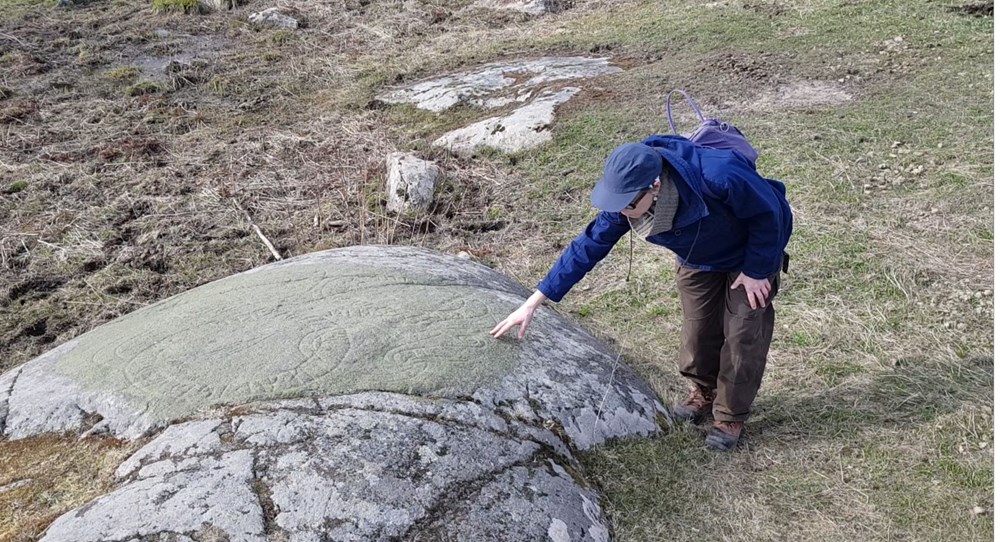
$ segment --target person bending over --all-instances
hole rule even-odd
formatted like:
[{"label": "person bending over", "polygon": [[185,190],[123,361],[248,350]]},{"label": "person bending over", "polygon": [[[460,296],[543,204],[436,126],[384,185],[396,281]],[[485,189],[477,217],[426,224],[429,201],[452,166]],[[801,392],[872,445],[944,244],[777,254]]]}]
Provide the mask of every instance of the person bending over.
[{"label": "person bending over", "polygon": [[733,449],[740,439],[762,380],[774,325],[773,299],[779,289],[779,273],[788,261],[784,251],[792,231],[792,215],[782,182],[760,177],[751,161],[734,151],[700,147],[683,137],[654,135],[639,143],[626,143],[608,156],[603,173],[591,195],[591,202],[600,212],[565,250],[529,298],[489,333],[498,339],[517,325],[517,337],[522,340],[537,308],[544,300],[560,301],[576,283],[610,252],[613,246],[631,230],[649,242],[666,248],[677,254],[676,281],[684,317],[679,359],[679,373],[694,385],[688,397],[673,406],[673,417],[699,423],[711,416],[715,419],[705,441],[710,448],[726,451]]}]

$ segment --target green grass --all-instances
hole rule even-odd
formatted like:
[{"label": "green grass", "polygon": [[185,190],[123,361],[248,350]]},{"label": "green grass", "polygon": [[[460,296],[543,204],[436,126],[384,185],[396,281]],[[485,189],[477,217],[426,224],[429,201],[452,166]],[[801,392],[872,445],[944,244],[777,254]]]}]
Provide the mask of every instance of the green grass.
[{"label": "green grass", "polygon": [[149,81],[142,81],[126,87],[125,95],[131,97],[162,92],[164,88],[161,84]]},{"label": "green grass", "polygon": [[107,77],[113,80],[120,81],[126,81],[135,79],[140,74],[140,70],[133,66],[121,66],[123,67],[116,68],[107,72]]},{"label": "green grass", "polygon": [[[772,363],[759,401],[749,445],[733,457],[717,457],[700,450],[701,433],[690,427],[655,442],[616,443],[588,456],[588,470],[606,489],[619,539],[849,540],[858,539],[988,539],[993,525],[990,513],[972,517],[973,506],[991,507],[993,478],[991,457],[937,449],[925,436],[961,440],[964,429],[946,421],[981,405],[992,406],[992,366],[961,361],[991,355],[993,319],[980,320],[971,307],[946,300],[940,289],[950,290],[947,266],[937,264],[936,252],[952,250],[958,241],[992,259],[992,214],[974,206],[977,193],[987,202],[992,191],[992,130],[991,19],[963,18],[922,2],[894,2],[876,6],[809,2],[772,17],[731,6],[706,14],[706,7],[686,3],[638,7],[640,25],[628,25],[626,12],[580,17],[567,24],[572,31],[540,41],[575,48],[606,43],[625,50],[671,51],[661,72],[698,89],[713,73],[693,74],[690,67],[728,51],[794,52],[786,77],[843,77],[850,69],[863,79],[847,104],[799,110],[739,110],[733,119],[762,150],[761,172],[786,182],[797,217],[791,274],[783,280]],[[633,72],[603,85],[627,97],[561,116],[552,144],[522,156],[514,168],[527,181],[525,202],[567,195],[572,204],[544,210],[558,219],[552,233],[569,241],[591,214],[586,197],[606,155],[614,146],[662,129],[662,94],[673,82],[662,82],[649,94],[649,77]],[[598,272],[564,300],[565,310],[584,317],[588,326],[625,344],[641,374],[670,393],[680,392],[670,360],[652,352],[674,347],[678,323],[661,301],[670,297],[669,279],[640,269],[636,293],[620,287],[628,252],[620,245]],[[979,224],[967,235],[958,229],[911,233],[915,222],[949,220],[953,215]],[[963,274],[973,291],[990,285],[988,260],[982,258]],[[992,415],[979,416],[980,441],[992,447]],[[906,238],[917,235],[930,255],[914,254]],[[878,53],[899,35],[905,48],[897,53]],[[941,318],[964,323],[964,331],[941,327]],[[931,206],[951,209],[935,220]],[[844,449],[861,449],[862,453],[843,458]],[[907,173],[922,164],[921,174]]]},{"label": "green grass", "polygon": [[9,194],[14,194],[22,191],[26,189],[28,185],[27,181],[19,180],[20,181],[15,181],[9,184],[4,191],[4,193]]},{"label": "green grass", "polygon": [[820,362],[816,363],[814,369],[816,374],[822,378],[831,385],[841,382],[847,377],[858,375],[863,375],[867,372],[861,364],[857,363],[853,363],[847,360],[831,360],[833,361]]},{"label": "green grass", "polygon": [[279,29],[281,30],[276,30],[267,34],[267,42],[274,45],[282,45],[291,41],[295,36],[293,31],[285,29]]},{"label": "green grass", "polygon": [[199,13],[202,9],[199,0],[153,0],[152,6],[155,11],[164,12]]},{"label": "green grass", "polygon": [[210,79],[207,85],[210,92],[217,95],[227,95],[233,91],[235,86],[234,82],[231,78],[223,77],[217,77]]},{"label": "green grass", "polygon": [[0,22],[5,21],[12,21],[20,19],[26,13],[39,9],[52,9],[56,3],[55,0],[0,0]]},{"label": "green grass", "polygon": [[[958,15],[937,2],[898,0],[877,3],[830,0],[726,2],[633,0],[572,9],[532,20],[453,12],[454,25],[407,34],[390,4],[374,2],[351,29],[292,35],[278,31],[254,37],[241,52],[218,57],[201,82],[157,97],[195,106],[208,119],[181,142],[168,131],[173,118],[121,104],[102,114],[101,130],[147,130],[178,154],[207,140],[228,142],[217,156],[164,157],[168,165],[144,173],[136,163],[122,164],[123,176],[88,166],[68,171],[81,182],[64,188],[65,166],[33,162],[15,198],[6,215],[39,217],[13,231],[46,231],[45,239],[68,249],[32,245],[33,270],[72,275],[91,255],[70,250],[80,234],[68,224],[87,224],[97,246],[112,246],[122,233],[112,212],[55,214],[70,194],[155,193],[168,215],[226,215],[205,202],[221,182],[260,206],[261,227],[295,253],[359,242],[352,230],[375,227],[381,208],[381,161],[388,149],[416,149],[440,160],[449,175],[440,197],[457,216],[434,215],[435,234],[403,238],[405,242],[451,251],[461,248],[532,286],[594,214],[588,195],[608,153],[619,144],[666,131],[662,100],[674,86],[689,89],[708,113],[733,121],[761,151],[761,174],[785,182],[795,213],[791,272],[782,278],[771,358],[746,441],[734,455],[712,454],[703,447],[704,429],[682,424],[661,437],[611,442],[583,455],[587,476],[602,486],[617,540],[990,540],[993,527],[993,53],[993,19]],[[609,56],[625,71],[581,84],[586,91],[560,108],[549,144],[512,155],[486,151],[461,160],[429,147],[431,141],[448,131],[499,113],[462,105],[437,115],[407,105],[377,106],[372,98],[386,90],[436,74],[452,73],[497,60],[550,54]],[[685,390],[675,366],[681,323],[671,254],[637,241],[631,261],[626,240],[558,306],[601,337],[611,341],[667,403]],[[256,238],[216,239],[225,225],[170,223],[152,216],[128,225],[140,236],[169,240],[195,235],[170,247],[177,262],[166,276],[113,259],[87,278],[91,287],[74,283],[1,323],[8,328],[46,317],[63,326],[62,340],[86,328],[92,306],[113,315],[166,295],[260,262],[261,250]],[[759,100],[776,89],[804,80],[849,93],[849,101],[792,107]],[[2,20],[83,17],[109,6],[51,14],[50,5],[25,0],[0,0]],[[98,77],[114,77],[111,49],[91,50],[80,44],[78,63]],[[461,218],[505,221],[504,230],[481,234],[461,230]],[[244,23],[196,18],[229,37],[242,35]],[[31,59],[19,50],[0,54],[0,65],[12,72]],[[310,226],[343,219],[344,235]],[[169,190],[195,186],[195,196],[181,197]],[[282,60],[281,74],[259,62]],[[61,187],[59,207],[51,202],[53,186]],[[14,75],[4,85],[27,89]],[[169,2],[182,12],[187,0]]]},{"label": "green grass", "polygon": [[407,136],[416,139],[434,138],[448,131],[470,124],[497,114],[496,112],[491,112],[487,115],[477,108],[463,105],[457,105],[450,108],[445,115],[438,114],[418,108],[411,104],[392,104],[385,107],[385,121],[404,130]]}]

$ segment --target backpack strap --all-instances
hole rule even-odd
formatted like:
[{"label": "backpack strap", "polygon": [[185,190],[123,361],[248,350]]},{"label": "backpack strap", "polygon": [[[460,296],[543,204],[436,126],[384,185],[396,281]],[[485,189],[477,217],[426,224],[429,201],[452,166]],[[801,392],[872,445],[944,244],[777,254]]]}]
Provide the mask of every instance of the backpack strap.
[{"label": "backpack strap", "polygon": [[668,94],[667,101],[666,114],[669,125],[674,135],[678,135],[672,115],[671,103],[673,94],[678,93],[683,96],[695,112],[698,117],[700,122],[704,122],[705,120],[703,113],[697,104],[687,93],[680,89],[674,89]]}]

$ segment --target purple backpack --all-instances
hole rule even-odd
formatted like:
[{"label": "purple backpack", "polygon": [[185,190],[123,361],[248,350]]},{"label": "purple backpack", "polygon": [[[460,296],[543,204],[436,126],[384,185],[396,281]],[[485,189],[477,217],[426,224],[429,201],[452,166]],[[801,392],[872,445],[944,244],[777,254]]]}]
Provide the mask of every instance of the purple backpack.
[{"label": "purple backpack", "polygon": [[749,142],[741,131],[734,126],[713,118],[705,119],[701,110],[694,100],[682,90],[675,89],[668,93],[666,114],[669,125],[674,134],[678,135],[672,115],[671,102],[674,93],[678,93],[685,98],[696,114],[701,123],[692,133],[682,135],[699,146],[715,149],[731,150],[736,152],[748,159],[752,166],[756,169],[756,160],[758,156],[758,152]]}]

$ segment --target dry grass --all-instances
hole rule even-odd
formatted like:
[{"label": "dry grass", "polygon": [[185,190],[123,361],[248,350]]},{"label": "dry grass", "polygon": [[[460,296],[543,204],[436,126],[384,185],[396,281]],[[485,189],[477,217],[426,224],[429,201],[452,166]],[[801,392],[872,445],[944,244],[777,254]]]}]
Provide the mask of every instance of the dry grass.
[{"label": "dry grass", "polygon": [[23,542],[37,539],[51,521],[72,508],[82,505],[112,489],[111,476],[118,465],[139,447],[135,444],[124,444],[111,440],[86,439],[79,441],[74,437],[47,436],[10,442],[0,442],[0,511],[0,540]]},{"label": "dry grass", "polygon": [[[463,239],[480,226],[477,212],[496,190],[496,168],[489,164],[463,164],[423,144],[390,134],[382,111],[336,110],[326,90],[354,84],[342,60],[371,47],[357,36],[366,19],[339,12],[310,12],[318,30],[296,39],[270,40],[268,30],[254,30],[235,19],[152,14],[133,8],[104,6],[57,15],[41,26],[15,22],[5,35],[16,50],[13,62],[47,67],[23,70],[22,84],[48,85],[49,91],[34,94],[17,92],[7,103],[7,129],[0,132],[4,178],[18,188],[4,195],[0,257],[9,317],[0,322],[0,369],[12,367],[75,335],[141,305],[267,261],[269,256],[231,202],[235,198],[285,256],[352,244],[403,242],[464,250]],[[384,158],[391,150],[415,147],[448,169],[463,168],[462,176],[448,176],[435,215],[426,218],[388,216],[383,205]],[[398,22],[412,14],[393,11],[393,19],[381,20],[381,10],[369,16],[373,22],[398,31]],[[100,43],[68,29],[82,21],[106,36]],[[351,44],[334,58],[314,53],[332,42]],[[94,70],[77,62],[81,49],[98,59]],[[263,49],[273,60],[261,65],[259,55],[233,52],[248,48]],[[55,82],[69,83],[73,99],[67,101]],[[184,50],[194,50],[196,59],[182,56]],[[169,25],[180,25],[184,30],[164,31]],[[56,44],[55,36],[74,36]],[[135,20],[123,26],[121,17]]]},{"label": "dry grass", "polygon": [[[761,172],[787,182],[796,214],[792,273],[783,280],[773,354],[747,442],[735,455],[718,456],[701,449],[702,430],[686,426],[660,440],[617,442],[587,456],[588,472],[604,487],[618,540],[934,540],[985,539],[992,528],[993,223],[990,120],[992,22],[921,2],[849,3],[580,1],[563,13],[538,19],[466,9],[472,1],[282,2],[298,11],[307,27],[293,33],[249,26],[241,16],[267,6],[255,1],[242,10],[202,16],[154,12],[147,3],[96,2],[64,12],[26,0],[0,0],[0,128],[0,370],[6,370],[121,314],[206,282],[265,263],[271,258],[232,201],[236,200],[286,257],[351,244],[403,243],[469,254],[530,286],[591,217],[588,193],[608,151],[623,142],[666,129],[660,113],[667,89],[683,85],[709,109],[745,127],[762,151]],[[377,91],[488,61],[548,54],[611,55],[627,72],[588,83],[585,92],[561,109],[552,144],[512,157],[484,153],[470,160],[453,158],[427,144],[444,131],[490,114],[460,107],[439,116],[372,103]],[[666,401],[683,391],[673,364],[680,328],[671,254],[637,242],[629,283],[627,245],[618,249],[559,306],[607,340],[624,345],[628,359]],[[43,439],[0,445],[0,486],[28,477],[34,482],[0,496],[0,539],[31,539],[56,515],[109,488],[108,472],[128,451],[111,443]],[[384,158],[393,150],[412,150],[441,164],[446,176],[434,213],[424,218],[392,216],[384,211]],[[845,92],[851,101],[781,100],[781,90],[799,86]]]}]

